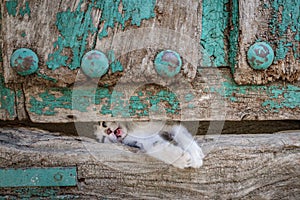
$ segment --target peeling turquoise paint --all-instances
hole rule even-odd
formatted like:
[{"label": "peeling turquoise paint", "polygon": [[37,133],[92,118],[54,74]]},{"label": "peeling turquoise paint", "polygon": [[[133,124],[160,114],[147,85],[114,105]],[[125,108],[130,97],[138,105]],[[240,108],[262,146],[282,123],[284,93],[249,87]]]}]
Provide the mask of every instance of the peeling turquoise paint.
[{"label": "peeling turquoise paint", "polygon": [[140,98],[140,96],[132,96],[130,99],[130,115],[133,116],[137,116],[135,115],[142,116],[149,116],[149,114],[147,110],[148,110],[148,104],[143,102]]},{"label": "peeling turquoise paint", "polygon": [[230,24],[231,29],[229,35],[229,55],[228,57],[231,70],[232,73],[234,73],[236,64],[237,62],[237,57],[239,49],[239,40],[238,42],[239,34],[239,4],[238,0],[232,0],[231,3],[232,11],[231,9]]},{"label": "peeling turquoise paint", "polygon": [[29,2],[27,1],[26,0],[24,8],[22,7],[20,7],[19,12],[19,14],[23,17],[24,17],[26,13],[30,18],[31,11],[29,6]]},{"label": "peeling turquoise paint", "polygon": [[110,97],[109,102],[110,100],[111,110],[112,117],[121,116],[125,118],[130,117],[130,108],[126,101],[123,93],[118,91],[113,91],[113,93]]},{"label": "peeling turquoise paint", "polygon": [[[73,70],[80,67],[81,58],[84,54],[86,50],[87,40],[88,35],[95,33],[97,29],[94,26],[92,22],[91,11],[93,7],[93,4],[89,4],[86,12],[80,10],[84,0],[81,0],[78,5],[78,6],[74,12],[71,11],[70,8],[66,11],[57,13],[56,20],[56,25],[59,31],[61,36],[59,36],[57,40],[54,44],[55,52],[49,55],[48,60],[46,63],[48,67],[53,70],[57,69],[57,68],[62,66],[66,66]],[[61,54],[68,47],[72,52],[72,62],[68,63],[69,57]]]},{"label": "peeling turquoise paint", "polygon": [[[130,20],[132,26],[133,25],[140,26],[142,20],[149,19],[155,17],[154,11],[156,0],[150,0],[146,2],[139,0],[122,0],[120,4],[121,0],[105,1],[98,0],[95,4],[95,8],[101,9],[102,12],[100,22],[105,24],[102,30],[99,34],[100,39],[107,36],[108,34],[107,32],[108,28],[113,28],[116,26],[121,25],[124,30],[125,27],[125,23]],[[122,12],[119,11],[119,8],[122,4]]]},{"label": "peeling turquoise paint", "polygon": [[[69,9],[66,11],[58,13],[56,17],[56,25],[60,33],[60,35],[57,40],[53,45],[56,50],[51,54],[49,54],[47,64],[48,68],[54,70],[62,66],[68,67],[72,70],[79,68],[81,59],[86,50],[87,40],[86,42],[88,36],[97,32],[97,28],[93,25],[91,13],[92,9],[101,9],[101,16],[100,23],[105,24],[102,30],[99,34],[100,39],[107,36],[107,28],[113,28],[120,23],[124,29],[125,27],[125,22],[131,20],[131,25],[135,25],[140,26],[141,21],[145,19],[149,19],[155,16],[154,12],[155,0],[152,0],[146,3],[139,0],[123,0],[122,3],[123,8],[122,13],[119,12],[120,0],[108,1],[92,0],[88,5],[87,11],[81,11],[81,6],[88,1],[84,0],[81,0],[78,5],[75,11],[73,12]],[[111,65],[114,72],[122,71],[123,67],[119,61],[114,61]],[[69,56],[63,55],[63,51],[67,51],[67,49],[70,49],[72,54],[72,62],[69,61]]]},{"label": "peeling turquoise paint", "polygon": [[22,32],[21,35],[21,37],[24,37],[22,38],[26,37],[26,33],[24,32]]},{"label": "peeling turquoise paint", "polygon": [[[300,108],[300,87],[291,84],[283,85],[282,84],[265,86],[266,85],[246,85],[242,86],[238,85],[233,81],[231,77],[227,77],[222,86],[218,87],[219,88],[211,87],[208,92],[217,93],[226,99],[233,103],[238,101],[238,96],[241,95],[245,96],[252,93],[255,94],[262,94],[268,98],[260,105],[265,108],[265,112],[277,112],[281,109],[289,109]],[[256,97],[259,98],[259,96]]]},{"label": "peeling turquoise paint", "polygon": [[[279,109],[286,108],[294,109],[295,108],[299,108],[300,106],[300,87],[299,87],[292,85],[288,85],[286,86],[282,86],[282,88],[277,88],[279,87],[272,86],[267,89],[269,94],[270,94],[270,100],[265,101],[262,105],[267,108],[272,110],[276,112],[278,112]],[[280,99],[278,98],[281,97]]]},{"label": "peeling turquoise paint", "polygon": [[109,50],[111,51],[108,51],[107,56],[109,60],[110,64],[110,67],[112,71],[112,73],[121,72],[123,72],[124,69],[121,63],[119,63],[121,62],[115,59],[115,54],[113,50]]},{"label": "peeling turquoise paint", "polygon": [[[155,94],[148,94],[143,97],[140,93],[139,96],[132,96],[130,99],[130,112],[131,116],[149,116],[149,111],[155,114],[155,113],[160,114],[164,112],[167,114],[179,114],[181,107],[180,109],[180,104],[176,95],[172,92],[164,90],[161,90]],[[161,108],[160,103],[164,104],[164,109]],[[164,103],[167,103],[167,105],[165,104]]]},{"label": "peeling turquoise paint", "polygon": [[190,94],[185,95],[185,97],[184,97],[186,102],[188,102],[192,101],[195,97],[193,94],[189,93]]},{"label": "peeling turquoise paint", "polygon": [[160,102],[168,102],[170,107],[166,108],[165,107],[167,115],[168,114],[179,114],[180,108],[180,104],[177,98],[176,94],[172,93],[174,92],[163,90],[162,90],[155,95],[151,96],[149,100],[151,104],[157,107]]},{"label": "peeling turquoise paint", "polygon": [[[300,0],[270,0],[270,5],[268,5],[271,9],[272,17],[270,20],[269,25],[272,35],[277,39],[273,41],[274,45],[277,46],[276,53],[275,61],[284,60],[289,52],[293,51],[294,58],[299,59],[299,54],[300,50],[298,49],[300,38],[300,20],[299,16],[300,12],[299,10],[300,4]],[[292,39],[286,37],[286,35],[293,35]]]},{"label": "peeling turquoise paint", "polygon": [[[78,90],[74,92],[78,92],[78,99],[77,97],[76,99],[77,95],[73,95],[74,101],[76,101],[76,104],[72,105],[72,90],[68,88],[52,88],[40,93],[38,99],[37,99],[32,96],[31,97],[29,102],[30,102],[31,107],[29,110],[34,113],[40,115],[47,115],[49,116],[54,115],[58,113],[57,109],[61,108],[64,109],[72,110],[77,110],[81,112],[87,112],[87,107],[92,104],[93,100],[92,98],[93,98],[92,90]],[[58,93],[62,94],[60,96],[56,96],[51,93]]]},{"label": "peeling turquoise paint", "polygon": [[[37,97],[31,96],[29,100],[29,112],[34,113],[38,115],[53,116],[59,112],[58,109],[74,110],[82,112],[88,112],[88,107],[94,104],[101,106],[99,112],[100,114],[105,115],[128,117],[137,115],[140,116],[149,116],[149,110],[146,110],[150,107],[151,111],[155,112],[159,112],[159,103],[166,103],[165,113],[170,114],[178,114],[180,110],[180,104],[175,94],[168,91],[162,90],[157,93],[150,96],[145,96],[141,95],[142,91],[138,92],[139,96],[132,96],[127,103],[125,99],[124,93],[115,91],[112,93],[108,88],[103,87],[97,88],[96,92],[92,89],[81,89],[83,90],[76,89],[72,90],[68,88],[52,88],[40,93]],[[72,104],[72,100],[77,103]]]},{"label": "peeling turquoise paint", "polygon": [[209,91],[207,92],[217,93],[221,95],[223,97],[228,99],[232,102],[237,102],[238,100],[236,96],[236,94],[247,94],[248,91],[254,88],[250,86],[240,86],[235,83],[232,79],[228,77],[223,83],[220,87],[210,87]]},{"label": "peeling turquoise paint", "polygon": [[[202,63],[202,66],[207,67],[213,67],[228,66],[228,57],[226,52],[225,35],[225,30],[228,26],[229,14],[228,8],[229,0],[222,0],[218,1],[208,0],[202,0],[202,32],[200,44],[206,52],[203,52],[203,56],[209,57],[210,63]],[[207,61],[207,58],[203,59]]]},{"label": "peeling turquoise paint", "polygon": [[0,111],[8,114],[9,118],[13,119],[16,115],[15,110],[15,100],[16,96],[14,91],[6,87],[5,88],[4,79],[1,73],[0,75]]},{"label": "peeling turquoise paint", "polygon": [[[10,16],[16,17],[17,15],[18,14],[23,17],[27,14],[29,17],[31,13],[31,10],[29,6],[29,2],[27,1],[26,0],[25,5],[19,5],[19,1],[17,0],[8,0],[10,1],[6,1],[5,3],[7,11]],[[17,9],[18,6],[20,6],[19,11]]]},{"label": "peeling turquoise paint", "polygon": [[10,1],[6,1],[5,3],[7,11],[9,15],[14,17],[18,14],[17,13],[18,0],[8,0]]},{"label": "peeling turquoise paint", "polygon": [[51,78],[51,77],[44,74],[42,74],[39,72],[35,73],[37,74],[37,76],[46,80],[50,81],[54,83],[55,83],[59,82],[54,78]]}]

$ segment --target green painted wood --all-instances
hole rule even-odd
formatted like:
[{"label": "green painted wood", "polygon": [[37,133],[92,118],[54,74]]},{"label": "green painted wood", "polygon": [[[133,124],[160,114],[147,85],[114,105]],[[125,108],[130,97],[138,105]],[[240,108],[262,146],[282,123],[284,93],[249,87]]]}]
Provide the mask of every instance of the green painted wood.
[{"label": "green painted wood", "polygon": [[15,91],[7,87],[6,86],[4,83],[4,79],[1,73],[0,75],[0,119],[8,119],[12,120],[15,119],[16,115],[15,104],[15,100],[16,96]]},{"label": "green painted wood", "polygon": [[201,65],[204,67],[214,67],[229,66],[228,61],[227,48],[228,50],[227,44],[224,42],[226,38],[225,34],[227,28],[229,24],[229,19],[230,11],[228,8],[229,0],[222,0],[218,1],[210,0],[202,0],[202,32],[200,44],[205,52],[202,52],[205,58]]},{"label": "green painted wood", "polygon": [[35,52],[30,49],[26,48],[20,48],[13,53],[10,60],[11,67],[15,69],[18,74],[22,76],[26,76],[31,74],[36,73],[39,67],[38,64],[39,61],[38,57]]},{"label": "green painted wood", "polygon": [[60,186],[76,186],[77,174],[76,167],[58,167],[54,168],[37,168],[15,169],[0,169],[0,187],[24,187],[37,186],[41,187]]},{"label": "green painted wood", "polygon": [[[148,1],[147,3],[139,0],[124,0],[121,2],[120,0],[110,1],[94,0],[90,2],[86,0],[80,0],[78,5],[75,11],[71,11],[70,8],[65,11],[57,13],[56,22],[55,24],[60,33],[56,41],[53,45],[57,49],[54,53],[50,54],[47,63],[48,68],[54,70],[62,66],[67,66],[72,70],[76,69],[80,67],[80,61],[87,49],[87,39],[90,34],[95,34],[97,30],[93,23],[91,14],[93,9],[100,9],[102,13],[101,16],[100,23],[104,23],[104,27],[98,35],[100,39],[108,36],[107,30],[116,26],[121,25],[124,30],[125,26],[125,23],[130,21],[131,25],[141,26],[141,20],[146,20],[154,17],[155,0]],[[67,61],[70,60],[69,56],[64,55],[62,51],[66,48],[70,48],[72,52],[72,62]],[[88,8],[85,12],[81,10],[83,4],[88,4]],[[122,2],[122,13],[120,13],[119,9]]]}]

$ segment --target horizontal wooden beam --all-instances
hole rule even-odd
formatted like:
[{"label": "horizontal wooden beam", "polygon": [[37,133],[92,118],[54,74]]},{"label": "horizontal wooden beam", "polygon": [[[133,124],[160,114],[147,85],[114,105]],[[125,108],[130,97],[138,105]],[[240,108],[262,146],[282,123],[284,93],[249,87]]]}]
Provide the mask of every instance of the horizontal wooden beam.
[{"label": "horizontal wooden beam", "polygon": [[81,122],[105,120],[119,121],[130,120],[147,120],[151,119],[191,121],[232,120],[238,121],[243,120],[270,120],[299,119],[300,111],[300,87],[296,85],[280,83],[259,86],[255,85],[239,86],[233,80],[229,69],[199,68],[194,82],[190,82],[183,77],[169,82],[140,82],[129,84],[120,79],[118,84],[113,87],[98,87],[97,83],[93,82],[81,82],[77,84],[72,88],[64,88],[36,86],[24,87],[26,109],[31,120],[35,122],[46,122],[57,123],[78,121]]},{"label": "horizontal wooden beam", "polygon": [[[95,198],[126,198],[135,199],[139,198],[198,199],[296,199],[300,193],[300,172],[299,168],[300,152],[300,131],[293,131],[286,133],[247,135],[207,135],[196,138],[206,155],[203,166],[199,169],[189,169],[181,170],[170,166],[147,156],[140,152],[135,152],[122,146],[109,144],[101,144],[84,137],[69,137],[36,129],[14,128],[0,128],[0,152],[0,168],[45,167],[77,166],[78,178],[77,187],[60,187],[50,188],[39,195],[76,197],[80,199]],[[38,187],[33,191],[27,188],[4,188],[0,190],[1,195],[9,198],[18,197],[25,195],[29,196],[37,193]]]}]

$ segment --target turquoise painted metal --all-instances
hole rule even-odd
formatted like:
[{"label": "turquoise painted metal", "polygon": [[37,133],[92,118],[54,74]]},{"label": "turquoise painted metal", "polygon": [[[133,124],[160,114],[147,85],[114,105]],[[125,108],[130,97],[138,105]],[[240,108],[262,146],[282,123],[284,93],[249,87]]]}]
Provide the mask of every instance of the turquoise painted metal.
[{"label": "turquoise painted metal", "polygon": [[0,169],[0,187],[25,187],[36,186],[40,187],[63,186],[76,186],[77,174],[76,167],[59,167],[55,168],[37,168],[15,169]]},{"label": "turquoise painted metal", "polygon": [[38,69],[38,61],[39,63],[38,57],[36,54],[36,53],[29,49],[25,48],[21,48],[17,50],[12,54],[10,61],[11,66],[18,74],[22,76],[26,76],[35,73]]},{"label": "turquoise painted metal", "polygon": [[260,42],[253,44],[249,49],[247,53],[247,58],[248,62],[253,69],[260,70],[264,70],[268,68],[273,63],[274,57],[274,52],[270,45],[268,43],[264,42]]},{"label": "turquoise painted metal", "polygon": [[163,77],[167,77],[169,78],[173,77],[179,73],[181,69],[182,65],[182,61],[179,54],[177,52],[170,50],[166,50],[161,52],[156,56],[154,64],[155,64],[155,68],[158,74]]},{"label": "turquoise painted metal", "polygon": [[109,68],[109,62],[105,54],[101,52],[96,50],[92,50],[85,54],[83,58],[82,59],[81,67],[84,73],[88,76],[92,78],[99,78],[106,74]]}]

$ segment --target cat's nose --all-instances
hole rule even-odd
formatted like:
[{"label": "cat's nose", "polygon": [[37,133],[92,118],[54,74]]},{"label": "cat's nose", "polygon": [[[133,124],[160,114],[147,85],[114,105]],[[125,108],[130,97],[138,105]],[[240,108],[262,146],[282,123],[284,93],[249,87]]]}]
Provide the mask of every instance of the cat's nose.
[{"label": "cat's nose", "polygon": [[110,128],[108,128],[106,132],[109,136],[112,132]]}]

